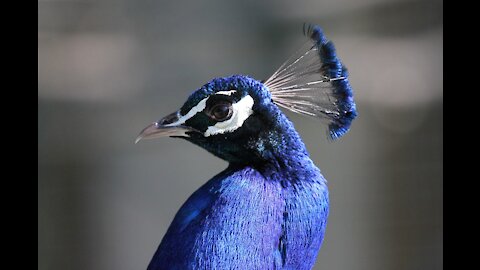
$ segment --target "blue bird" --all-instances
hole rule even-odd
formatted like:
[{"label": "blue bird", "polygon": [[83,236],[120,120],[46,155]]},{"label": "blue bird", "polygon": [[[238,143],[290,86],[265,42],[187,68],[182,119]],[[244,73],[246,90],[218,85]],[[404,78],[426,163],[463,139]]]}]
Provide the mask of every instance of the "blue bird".
[{"label": "blue bird", "polygon": [[268,80],[260,81],[248,76],[240,75],[214,79],[194,92],[179,110],[148,126],[140,133],[137,140],[167,136],[184,139],[197,145],[229,163],[228,167],[210,180],[191,195],[176,215],[148,266],[148,270],[171,269],[312,269],[324,237],[329,209],[327,182],[311,159],[304,144],[292,123],[279,107],[301,114],[322,119],[328,126],[328,135],[333,141],[349,131],[352,120],[357,116],[352,90],[349,84],[347,71],[336,54],[333,43],[326,38],[319,26],[304,25],[304,33],[308,38],[306,45],[286,62]]}]

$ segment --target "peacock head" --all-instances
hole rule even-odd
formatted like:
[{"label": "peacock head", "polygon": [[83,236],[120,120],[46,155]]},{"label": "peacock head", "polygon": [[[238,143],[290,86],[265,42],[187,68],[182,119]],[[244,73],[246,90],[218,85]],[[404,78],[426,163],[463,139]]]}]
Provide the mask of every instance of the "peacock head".
[{"label": "peacock head", "polygon": [[327,123],[330,139],[337,139],[349,130],[351,122],[356,116],[356,110],[346,68],[341,63],[337,57],[333,44],[325,38],[321,29],[317,26],[309,26],[304,29],[310,40],[299,53],[288,60],[267,80],[259,81],[251,77],[240,75],[214,79],[191,94],[182,107],[177,111],[146,127],[137,138],[136,143],[140,140],[167,136],[183,138],[204,148],[215,155],[232,163],[243,163],[262,162],[270,158],[270,152],[277,147],[284,147],[290,138],[298,137],[291,123],[279,108],[279,106],[294,112],[322,119]]},{"label": "peacock head", "polygon": [[255,149],[264,134],[273,131],[278,132],[278,116],[281,112],[273,102],[268,88],[262,83],[250,77],[238,75],[214,79],[194,92],[190,96],[180,109],[145,128],[137,139],[152,138],[167,136],[183,138],[206,149],[217,156],[230,162],[251,162],[261,158]]}]

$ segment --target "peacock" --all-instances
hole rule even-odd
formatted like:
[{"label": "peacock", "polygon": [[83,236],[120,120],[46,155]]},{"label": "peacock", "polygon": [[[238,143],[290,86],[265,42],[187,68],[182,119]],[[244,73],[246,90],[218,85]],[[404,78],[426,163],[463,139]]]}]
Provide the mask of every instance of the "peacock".
[{"label": "peacock", "polygon": [[308,40],[304,46],[285,62],[267,80],[257,80],[249,76],[237,75],[213,79],[191,94],[180,109],[143,129],[135,141],[166,136],[184,139],[203,148],[214,155],[228,162],[228,167],[207,182],[190,196],[175,216],[148,266],[148,270],[176,269],[309,269],[313,267],[324,237],[329,213],[329,195],[326,180],[310,157],[305,145],[288,117],[282,112],[281,108],[300,114],[320,119],[326,124],[327,136],[333,141],[344,135],[357,115],[352,89],[349,83],[347,70],[338,57],[333,43],[327,39],[319,26],[304,24],[303,31]]}]

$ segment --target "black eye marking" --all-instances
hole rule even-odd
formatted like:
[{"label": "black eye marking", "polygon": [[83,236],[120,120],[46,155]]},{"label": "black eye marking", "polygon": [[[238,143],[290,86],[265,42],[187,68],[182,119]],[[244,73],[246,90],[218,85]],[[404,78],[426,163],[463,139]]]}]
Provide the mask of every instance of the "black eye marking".
[{"label": "black eye marking", "polygon": [[230,101],[226,100],[218,100],[210,106],[207,112],[208,116],[217,121],[223,121],[227,120],[231,117],[233,113],[233,109],[232,104]]}]

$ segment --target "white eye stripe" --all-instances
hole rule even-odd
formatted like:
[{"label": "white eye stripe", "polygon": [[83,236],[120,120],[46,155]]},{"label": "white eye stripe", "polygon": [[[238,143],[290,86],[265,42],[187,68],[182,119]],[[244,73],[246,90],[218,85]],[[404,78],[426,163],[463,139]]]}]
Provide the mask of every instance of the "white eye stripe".
[{"label": "white eye stripe", "polygon": [[[250,95],[246,95],[246,96],[236,103],[232,104],[232,108],[233,112],[231,117],[227,120],[222,122],[218,122],[213,126],[208,127],[204,134],[205,137],[208,137],[212,135],[221,134],[228,132],[231,132],[241,127],[246,120],[253,112],[252,107],[253,109],[254,100]],[[176,126],[180,125],[184,123],[188,120],[193,117],[199,112],[203,111],[206,107],[206,103],[210,97],[206,97],[208,98],[203,99],[186,114],[180,117],[180,112],[177,113],[179,117],[178,121],[165,125],[166,127],[172,126]],[[226,95],[230,95],[237,91],[232,90],[230,91],[220,91],[223,92],[230,92]],[[216,92],[221,94],[225,93]]]},{"label": "white eye stripe", "polygon": [[250,95],[246,95],[246,96],[236,103],[232,105],[233,109],[233,113],[230,119],[222,122],[217,123],[213,126],[208,127],[204,134],[205,137],[218,134],[222,134],[226,132],[231,132],[241,127],[246,120],[253,112],[252,107],[253,109],[254,100]]},{"label": "white eye stripe", "polygon": [[[172,126],[179,125],[185,123],[188,119],[192,118],[195,114],[204,110],[206,106],[206,103],[209,97],[206,98],[202,100],[186,114],[184,116],[180,116],[180,115],[179,111],[178,114],[179,120],[176,122],[166,125],[167,126]],[[229,96],[238,91],[235,90],[231,90],[227,91],[220,91],[214,94],[228,95]]]},{"label": "white eye stripe", "polygon": [[[192,118],[195,114],[204,110],[206,106],[206,103],[208,99],[208,97],[204,99],[203,99],[186,114],[183,116],[179,117],[178,121],[175,122],[170,124],[164,126],[176,126],[185,123],[188,119]],[[178,112],[178,115],[180,115],[180,112]]]},{"label": "white eye stripe", "polygon": [[219,95],[218,94],[231,96],[232,94],[238,92],[235,90],[231,90],[227,91],[220,91],[215,93],[215,94]]}]

